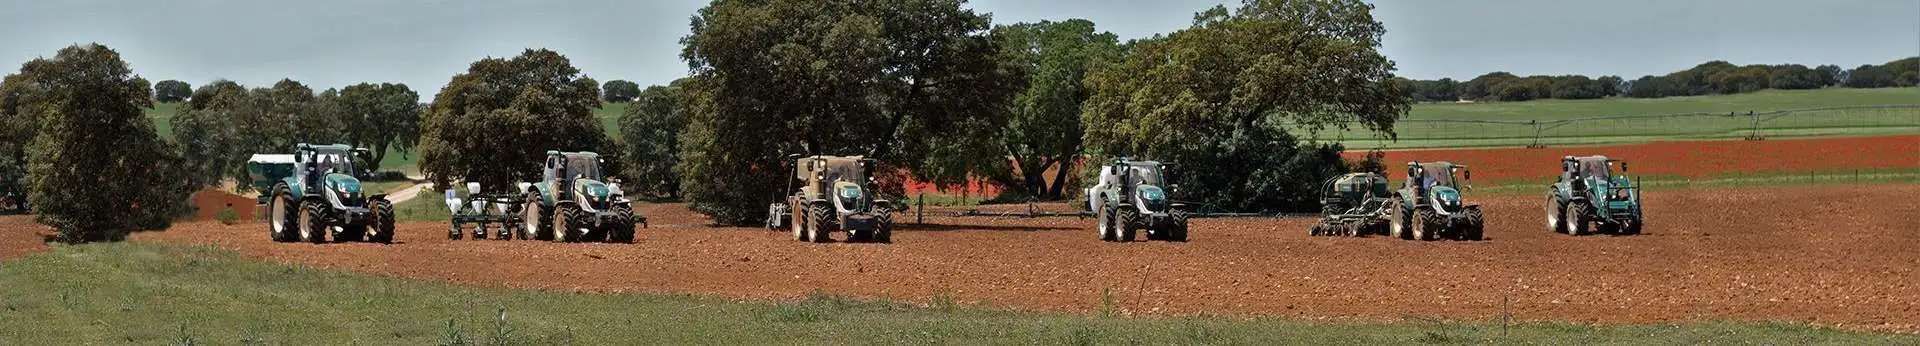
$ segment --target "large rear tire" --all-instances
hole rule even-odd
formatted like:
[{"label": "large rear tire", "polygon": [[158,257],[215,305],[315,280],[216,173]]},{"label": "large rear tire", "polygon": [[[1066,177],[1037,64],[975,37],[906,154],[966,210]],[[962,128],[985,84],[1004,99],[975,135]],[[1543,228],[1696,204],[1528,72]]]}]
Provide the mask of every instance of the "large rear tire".
[{"label": "large rear tire", "polygon": [[1118,239],[1117,234],[1114,230],[1114,226],[1111,220],[1111,212],[1106,207],[1096,211],[1096,228],[1099,234],[1099,240],[1111,242]]},{"label": "large rear tire", "polygon": [[1410,230],[1411,222],[1400,201],[1396,199],[1388,202],[1386,207],[1389,208],[1389,233],[1391,237],[1402,239],[1412,239]]},{"label": "large rear tire", "polygon": [[543,207],[538,191],[528,191],[524,197],[525,201],[522,208],[523,234],[522,239],[530,237],[537,240],[552,240],[553,212]]},{"label": "large rear tire", "polygon": [[299,232],[300,241],[318,244],[326,242],[327,226],[325,222],[323,206],[319,201],[302,201],[299,216]]},{"label": "large rear tire", "polygon": [[1548,191],[1546,198],[1546,202],[1545,211],[1548,227],[1556,233],[1566,233],[1566,224],[1561,220],[1565,217],[1566,207],[1566,203],[1559,198],[1553,191]]},{"label": "large rear tire", "polygon": [[791,219],[789,223],[793,234],[793,238],[797,241],[804,242],[810,241],[809,235],[810,219],[810,209],[806,208],[801,208],[795,203],[789,202],[790,217]]},{"label": "large rear tire", "polygon": [[384,199],[377,199],[372,201],[372,212],[374,219],[370,230],[372,233],[368,235],[367,241],[383,244],[391,244],[394,238],[395,226],[396,221],[393,206],[391,202]]},{"label": "large rear tire", "polygon": [[277,242],[290,242],[298,240],[295,230],[299,227],[297,216],[300,211],[299,205],[291,200],[289,189],[285,184],[278,184],[271,191],[268,208],[270,214],[269,223],[270,239]]}]

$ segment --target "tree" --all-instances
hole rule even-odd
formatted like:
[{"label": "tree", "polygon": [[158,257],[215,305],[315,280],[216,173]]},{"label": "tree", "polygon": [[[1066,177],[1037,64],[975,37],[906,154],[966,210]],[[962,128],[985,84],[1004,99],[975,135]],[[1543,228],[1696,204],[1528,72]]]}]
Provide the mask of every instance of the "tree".
[{"label": "tree", "polygon": [[1543,76],[1530,76],[1524,78],[1504,81],[1492,86],[1489,90],[1493,99],[1501,101],[1526,101],[1551,97],[1553,81],[1551,77]]},{"label": "tree", "polygon": [[1554,99],[1594,99],[1606,97],[1606,90],[1602,83],[1581,75],[1558,76],[1550,78],[1550,96]]},{"label": "tree", "polygon": [[421,108],[418,94],[403,83],[361,83],[346,87],[331,101],[346,128],[346,142],[356,147],[370,148],[369,170],[377,172],[391,148],[404,153],[408,152],[417,144],[421,118]]},{"label": "tree", "polygon": [[1848,71],[1846,81],[1844,85],[1851,88],[1877,88],[1894,86],[1894,74],[1888,71],[1884,67],[1867,64]]},{"label": "tree", "polygon": [[1481,100],[1493,94],[1498,85],[1506,82],[1519,79],[1520,78],[1508,72],[1491,72],[1472,79],[1460,85],[1459,95],[1462,99],[1475,100]]},{"label": "tree", "polygon": [[1833,86],[1840,85],[1844,80],[1845,70],[1839,66],[1830,64],[1828,65],[1820,65],[1813,69],[1820,74],[1820,86]]},{"label": "tree", "polygon": [[[1094,23],[1080,18],[1061,22],[1022,23],[997,27],[992,33],[1002,48],[1004,63],[1015,67],[1025,79],[1025,88],[1015,95],[1007,110],[1009,118],[1001,139],[1006,155],[1011,158],[1009,169],[995,170],[994,180],[1008,191],[1027,197],[1061,199],[1070,172],[1080,156],[1083,130],[1080,120],[1082,105],[1090,95],[1083,83],[1089,71],[1118,59],[1121,53],[1117,37],[1112,33],[1096,31]],[[1050,185],[1045,176],[1049,169],[1055,170]],[[1019,178],[1012,176],[1017,169]]]},{"label": "tree", "polygon": [[1307,1],[1247,0],[1233,13],[1220,6],[1198,14],[1192,26],[1161,37],[1134,42],[1131,52],[1121,63],[1093,74],[1087,81],[1092,94],[1082,116],[1091,163],[1122,156],[1176,162],[1172,179],[1176,195],[1221,210],[1318,210],[1315,198],[1316,184],[1348,169],[1339,157],[1340,145],[1298,145],[1289,127],[1310,131],[1358,126],[1392,139],[1395,120],[1410,109],[1410,100],[1391,83],[1393,64],[1377,51],[1385,27],[1371,16],[1372,6],[1358,1]]},{"label": "tree", "polygon": [[186,181],[189,186],[200,187],[218,186],[223,178],[243,179],[244,168],[240,168],[244,163],[245,151],[241,146],[243,133],[238,127],[241,114],[252,111],[253,98],[245,88],[231,81],[217,80],[196,90],[188,103],[177,109],[171,118],[173,143],[179,146],[182,159],[181,169],[187,172]]},{"label": "tree", "polygon": [[624,80],[612,80],[607,82],[602,86],[605,102],[629,102],[634,100],[639,94],[641,90],[637,84],[633,82]]},{"label": "tree", "polygon": [[1631,87],[1627,89],[1626,96],[1637,98],[1658,98],[1665,97],[1672,93],[1675,86],[1670,82],[1668,78],[1648,75],[1637,79],[1631,83]]},{"label": "tree", "polygon": [[592,113],[599,105],[598,83],[581,75],[564,55],[547,49],[527,49],[514,58],[487,58],[472,63],[466,72],[455,75],[439,93],[423,118],[419,142],[421,171],[438,184],[445,187],[454,180],[477,182],[499,189],[520,182],[537,180],[547,150],[610,152],[604,132]]},{"label": "tree", "polygon": [[1597,78],[1596,82],[1601,90],[1603,96],[1618,96],[1623,94],[1626,87],[1626,82],[1620,76],[1610,75]]},{"label": "tree", "polygon": [[185,100],[191,96],[192,90],[191,86],[187,83],[176,80],[165,80],[154,85],[155,99],[159,102],[180,102]]},{"label": "tree", "polygon": [[1768,67],[1768,88],[1777,89],[1812,89],[1825,86],[1825,78],[1829,78],[1825,73],[1796,64],[1790,64]]},{"label": "tree", "polygon": [[878,160],[882,193],[893,194],[900,192],[902,170],[920,180],[954,186],[1005,160],[993,139],[1006,122],[1006,103],[1018,82],[1001,63],[996,43],[988,36],[989,17],[964,9],[958,0],[774,0],[766,1],[715,1],[692,18],[692,33],[681,40],[694,77],[686,86],[690,125],[681,140],[683,160],[679,169],[682,180],[703,182],[683,186],[692,208],[723,224],[742,224],[763,221],[766,204],[782,193],[790,173],[781,164],[787,154],[866,155]]},{"label": "tree", "polygon": [[1883,65],[1883,69],[1892,75],[1893,80],[1892,85],[1907,87],[1914,86],[1920,83],[1920,57],[1912,57],[1889,62]]},{"label": "tree", "polygon": [[620,119],[620,131],[625,153],[625,173],[634,189],[628,193],[635,195],[647,195],[677,200],[680,196],[680,177],[673,171],[680,161],[680,138],[688,123],[687,113],[682,94],[688,80],[682,78],[667,86],[652,86],[640,92]]},{"label": "tree", "polygon": [[83,242],[121,239],[132,230],[165,227],[170,217],[184,210],[187,190],[173,166],[178,160],[169,144],[156,137],[152,124],[142,112],[152,104],[152,93],[114,50],[94,43],[63,48],[52,58],[35,59],[22,65],[19,74],[26,85],[18,97],[15,110],[34,119],[36,134],[28,149],[28,198],[36,209],[36,220],[57,230],[60,241]]}]

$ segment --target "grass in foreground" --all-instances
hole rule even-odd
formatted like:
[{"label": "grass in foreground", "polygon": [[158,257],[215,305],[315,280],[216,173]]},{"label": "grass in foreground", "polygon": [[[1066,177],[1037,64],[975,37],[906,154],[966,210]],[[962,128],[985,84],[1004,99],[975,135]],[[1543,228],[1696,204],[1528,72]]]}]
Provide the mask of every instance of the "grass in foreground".
[{"label": "grass in foreground", "polygon": [[1274,319],[1184,318],[1131,318],[1062,314],[1005,312],[951,304],[949,299],[937,299],[929,306],[857,300],[821,295],[792,303],[740,302],[690,296],[642,294],[591,294],[466,287],[433,282],[362,275],[253,261],[214,248],[138,243],[55,246],[51,252],[8,261],[0,273],[0,334],[16,344],[627,344],[946,344],[1266,344],[1571,343],[1688,344],[1711,342],[1786,344],[1875,344],[1920,342],[1916,336],[1863,333],[1781,323],[1706,323],[1679,325],[1598,326],[1558,323],[1529,323],[1505,327],[1488,322],[1316,323]]}]

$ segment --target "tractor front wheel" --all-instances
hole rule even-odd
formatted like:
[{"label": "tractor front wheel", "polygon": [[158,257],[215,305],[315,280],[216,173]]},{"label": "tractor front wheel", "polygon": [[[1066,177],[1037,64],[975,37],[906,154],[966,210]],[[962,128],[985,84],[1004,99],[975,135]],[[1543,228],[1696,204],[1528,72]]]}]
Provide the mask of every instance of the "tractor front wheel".
[{"label": "tractor front wheel", "polygon": [[327,229],[324,218],[324,207],[319,201],[302,201],[300,211],[298,218],[300,241],[318,244],[325,242]]},{"label": "tractor front wheel", "polygon": [[833,208],[829,205],[822,203],[820,204],[815,204],[809,207],[809,214],[812,218],[810,221],[808,240],[817,243],[824,243],[831,239],[830,235],[836,223],[836,214]]},{"label": "tractor front wheel", "polygon": [[1169,235],[1169,240],[1179,242],[1188,242],[1189,216],[1183,211],[1176,210],[1171,212],[1171,216],[1173,221],[1173,225],[1172,230]]},{"label": "tractor front wheel", "polygon": [[1425,241],[1435,240],[1440,233],[1439,224],[1434,220],[1436,217],[1434,213],[1428,209],[1418,209],[1415,213],[1415,217],[1417,224],[1413,231],[1413,237],[1418,240]]},{"label": "tractor front wheel", "polygon": [[880,243],[891,243],[891,234],[893,227],[893,222],[890,210],[882,210],[876,217],[876,230],[871,240]]},{"label": "tractor front wheel", "polygon": [[583,211],[576,206],[569,204],[559,204],[555,210],[552,221],[552,241],[557,242],[569,242],[580,241],[584,236],[585,220],[583,220]]},{"label": "tractor front wheel", "polygon": [[611,242],[622,243],[632,243],[635,238],[635,232],[633,218],[633,212],[630,206],[615,206],[612,210],[615,215],[614,222],[606,233]]},{"label": "tractor front wheel", "polygon": [[1138,219],[1137,211],[1122,206],[1119,211],[1116,220],[1119,227],[1115,228],[1118,232],[1118,241],[1123,242],[1131,242],[1135,240],[1137,231],[1140,229]]},{"label": "tractor front wheel", "polygon": [[1479,241],[1484,239],[1484,216],[1478,208],[1465,210],[1467,222],[1464,229],[1460,235],[1461,240]]}]

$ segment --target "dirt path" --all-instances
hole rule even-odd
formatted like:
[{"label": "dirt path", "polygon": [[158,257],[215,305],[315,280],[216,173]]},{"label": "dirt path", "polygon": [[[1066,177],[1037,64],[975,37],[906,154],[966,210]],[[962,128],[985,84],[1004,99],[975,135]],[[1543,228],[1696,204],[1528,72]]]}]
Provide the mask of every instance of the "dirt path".
[{"label": "dirt path", "polygon": [[138,234],[137,241],[217,244],[254,257],[381,274],[495,286],[618,292],[623,291],[711,294],[742,298],[792,299],[814,291],[924,302],[942,298],[1018,309],[1095,311],[1106,301],[1129,314],[1255,314],[1317,319],[1397,319],[1415,315],[1480,320],[1511,312],[1517,319],[1628,323],[1731,319],[1800,321],[1853,328],[1920,331],[1920,250],[1919,214],[1920,185],[1650,191],[1647,235],[1627,237],[1559,235],[1545,231],[1537,196],[1478,198],[1488,211],[1489,241],[1424,243],[1378,238],[1320,238],[1305,236],[1310,219],[1197,219],[1192,242],[1111,244],[1096,241],[1087,221],[1070,217],[1023,219],[931,217],[928,225],[904,227],[893,244],[805,244],[791,241],[787,233],[751,228],[710,228],[681,205],[649,205],[641,210],[655,221],[636,244],[559,244],[524,241],[448,241],[438,223],[404,224],[397,245],[345,244],[312,245],[268,243],[261,225],[184,224],[166,232]]}]

